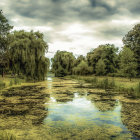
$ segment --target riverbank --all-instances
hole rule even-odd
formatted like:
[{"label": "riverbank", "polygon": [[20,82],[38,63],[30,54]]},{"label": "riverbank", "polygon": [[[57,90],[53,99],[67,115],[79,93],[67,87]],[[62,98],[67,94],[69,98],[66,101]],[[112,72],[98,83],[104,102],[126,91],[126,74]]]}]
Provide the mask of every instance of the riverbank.
[{"label": "riverbank", "polygon": [[[98,76],[79,76],[73,75],[71,76],[67,76],[64,78],[69,79],[74,79],[78,81],[80,86],[81,87],[94,88],[105,89],[107,91],[113,92],[117,92],[121,93],[126,94],[131,97],[134,98],[140,98],[140,79],[138,78],[133,78],[130,82],[130,79],[121,77],[114,77],[100,76],[102,77]],[[88,82],[88,84],[90,85],[86,86]]]}]

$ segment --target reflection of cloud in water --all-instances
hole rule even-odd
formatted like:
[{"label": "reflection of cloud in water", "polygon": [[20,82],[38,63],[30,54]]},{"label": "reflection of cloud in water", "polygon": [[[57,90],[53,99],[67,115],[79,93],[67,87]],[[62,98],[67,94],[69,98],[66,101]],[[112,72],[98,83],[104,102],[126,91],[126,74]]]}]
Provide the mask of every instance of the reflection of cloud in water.
[{"label": "reflection of cloud in water", "polygon": [[[100,118],[101,114],[103,116],[106,116],[105,119],[112,119],[112,121],[116,121],[115,120],[117,116],[119,118],[116,120],[120,120],[120,111],[121,107],[120,105],[116,106],[116,109],[115,106],[113,111],[113,109],[109,112],[111,113],[105,113],[97,108],[96,105],[89,100],[88,101],[86,97],[80,97],[77,92],[76,94],[75,92],[73,101],[70,101],[66,103],[61,103],[55,102],[55,104],[51,104],[51,102],[49,108],[50,112],[48,118],[45,119],[53,119],[52,116],[56,114],[70,120],[75,120],[76,122],[77,116],[80,119],[86,118],[87,120],[91,120],[95,119]],[[52,102],[55,101],[56,101],[52,96],[51,98]],[[69,118],[69,116],[74,116],[71,118]],[[103,117],[102,118],[103,120]]]},{"label": "reflection of cloud in water", "polygon": [[[96,102],[92,100],[92,101],[86,96],[80,96],[80,94],[76,93],[74,95],[73,101],[70,101],[65,103],[61,102],[61,103],[56,101],[55,103],[51,102],[50,103],[48,107],[48,112],[49,110],[48,117],[44,120],[44,124],[48,125],[51,124],[51,126],[58,127],[63,126],[63,122],[69,129],[71,126],[76,124],[77,130],[79,126],[80,127],[84,127],[86,129],[87,129],[91,126],[95,126],[101,128],[104,126],[106,126],[106,128],[103,128],[103,133],[107,133],[106,130],[108,127],[109,131],[114,131],[116,130],[112,130],[112,127],[118,127],[120,130],[121,128],[120,135],[127,134],[131,134],[123,124],[121,120],[121,105],[119,101],[111,99],[110,103],[107,99],[104,103],[98,99],[98,107],[97,104],[97,99]],[[100,109],[102,105],[106,109]],[[60,123],[56,125],[56,122],[58,122]],[[112,126],[109,129],[110,124]],[[54,98],[51,99],[54,100]]]},{"label": "reflection of cloud in water", "polygon": [[54,97],[50,97],[51,101],[50,99],[51,102],[56,102],[56,99]]},{"label": "reflection of cloud in water", "polygon": [[47,81],[52,81],[52,77],[47,77]]}]

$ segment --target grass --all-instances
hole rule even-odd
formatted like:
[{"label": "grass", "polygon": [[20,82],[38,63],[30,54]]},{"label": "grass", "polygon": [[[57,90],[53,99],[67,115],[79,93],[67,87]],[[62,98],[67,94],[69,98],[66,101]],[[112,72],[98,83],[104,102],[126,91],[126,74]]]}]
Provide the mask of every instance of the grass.
[{"label": "grass", "polygon": [[69,78],[75,79],[79,81],[80,81],[79,83],[81,83],[82,80],[83,81],[87,82],[85,83],[90,83],[92,87],[99,88],[107,90],[108,89],[112,89],[113,91],[117,91],[121,92],[126,93],[133,96],[134,97],[140,97],[140,79],[136,78],[133,78],[131,82],[130,79],[126,78],[119,77],[115,77],[99,76],[81,76],[71,75],[73,76],[69,76]]},{"label": "grass", "polygon": [[0,132],[0,140],[16,140],[16,137],[12,134],[2,130]]},{"label": "grass", "polygon": [[3,88],[10,87],[16,85],[20,85],[22,83],[26,81],[23,79],[21,79],[17,77],[12,77],[9,75],[4,76],[6,77],[1,77],[0,75],[0,90],[5,89]]}]

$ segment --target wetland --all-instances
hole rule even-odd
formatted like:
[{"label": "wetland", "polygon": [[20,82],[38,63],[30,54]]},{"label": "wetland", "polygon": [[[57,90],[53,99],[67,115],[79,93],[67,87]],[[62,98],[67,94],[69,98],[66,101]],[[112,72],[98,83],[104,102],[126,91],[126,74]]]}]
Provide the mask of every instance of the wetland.
[{"label": "wetland", "polygon": [[13,139],[22,140],[65,140],[69,139],[74,140],[125,140],[140,140],[140,99],[132,98],[128,98],[125,94],[113,92],[107,92],[103,89],[89,88],[87,83],[84,83],[84,88],[80,87],[79,82],[76,80],[62,78],[48,77],[46,81],[33,84],[22,85],[5,89],[1,92],[0,101],[0,133],[4,133],[0,137],[1,140],[4,135],[10,135]]}]

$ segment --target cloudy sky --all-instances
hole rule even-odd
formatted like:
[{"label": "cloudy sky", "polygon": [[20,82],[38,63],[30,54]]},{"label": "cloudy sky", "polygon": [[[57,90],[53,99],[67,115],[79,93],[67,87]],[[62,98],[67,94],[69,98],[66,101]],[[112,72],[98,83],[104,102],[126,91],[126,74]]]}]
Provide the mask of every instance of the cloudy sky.
[{"label": "cloudy sky", "polygon": [[45,40],[49,45],[49,51],[47,55],[49,58],[52,57],[57,50],[64,50],[72,52],[77,56],[81,54],[84,55],[88,52],[94,48],[98,47],[98,45],[103,44],[109,43],[114,44],[118,47],[122,48],[122,37],[130,30],[131,30],[134,25],[140,22],[140,0],[0,0],[0,9],[2,9],[5,15],[8,19],[10,24],[13,25],[15,30],[19,30],[23,29],[28,31],[32,30],[43,32]]}]

